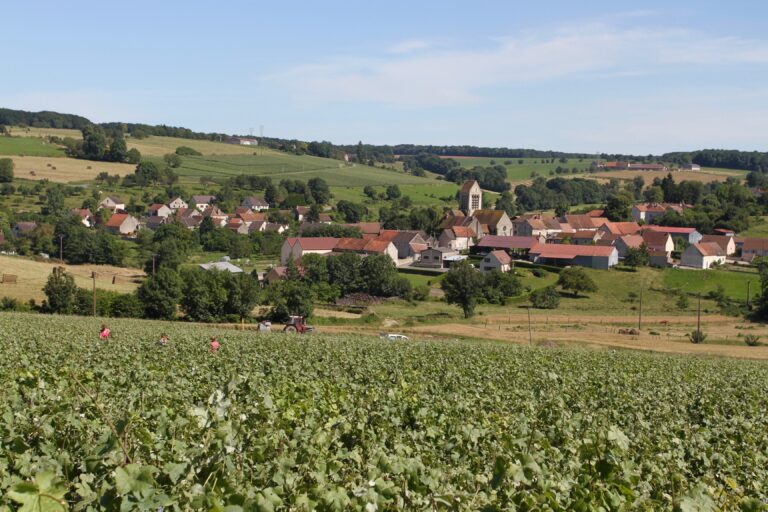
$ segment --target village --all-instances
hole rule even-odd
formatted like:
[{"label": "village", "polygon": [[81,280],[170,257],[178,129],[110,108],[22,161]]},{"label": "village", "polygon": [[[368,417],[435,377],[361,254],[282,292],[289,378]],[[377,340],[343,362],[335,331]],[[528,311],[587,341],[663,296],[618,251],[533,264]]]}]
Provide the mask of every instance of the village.
[{"label": "village", "polygon": [[[289,260],[299,263],[306,254],[327,255],[353,253],[363,256],[375,254],[388,256],[398,268],[414,268],[442,272],[471,256],[483,256],[478,268],[482,271],[498,270],[504,272],[511,269],[515,260],[555,266],[580,266],[596,269],[608,269],[620,264],[630,251],[645,248],[648,254],[648,264],[653,267],[679,267],[705,270],[728,263],[747,264],[757,257],[768,256],[768,238],[742,237],[727,229],[716,229],[714,234],[701,234],[695,228],[659,226],[653,223],[669,211],[681,212],[691,206],[684,203],[641,203],[631,206],[632,222],[611,222],[599,208],[580,214],[567,214],[560,217],[538,213],[523,214],[511,219],[503,210],[484,209],[482,191],[477,181],[469,180],[462,185],[458,194],[458,208],[446,211],[436,237],[422,231],[383,229],[380,222],[339,223],[344,227],[358,229],[361,237],[301,236],[306,232],[334,224],[330,206],[311,220],[309,206],[297,206],[290,210],[272,210],[263,197],[247,196],[233,213],[225,213],[215,204],[216,198],[211,195],[195,195],[186,200],[178,196],[166,204],[152,204],[141,219],[125,212],[126,205],[119,197],[106,196],[98,207],[109,212],[105,230],[122,237],[131,238],[141,229],[154,229],[175,221],[190,230],[198,229],[205,218],[210,218],[215,226],[242,235],[268,231],[283,234],[290,230],[290,218],[297,223],[297,236],[286,237],[280,252],[280,264],[264,272],[261,277],[270,283],[283,277]],[[85,227],[96,227],[96,218],[90,209],[71,209]],[[33,221],[20,221],[13,226],[13,234],[19,238],[35,230],[37,223]],[[242,272],[237,266],[226,261],[204,264],[204,268]],[[280,218],[284,222],[271,222],[269,218]]]}]

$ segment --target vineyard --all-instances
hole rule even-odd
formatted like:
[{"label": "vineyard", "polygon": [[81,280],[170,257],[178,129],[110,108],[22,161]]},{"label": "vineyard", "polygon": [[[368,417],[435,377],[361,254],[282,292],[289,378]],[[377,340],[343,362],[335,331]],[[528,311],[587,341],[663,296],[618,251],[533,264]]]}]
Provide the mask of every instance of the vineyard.
[{"label": "vineyard", "polygon": [[[447,341],[388,342],[351,336],[262,334],[191,325],[124,320],[111,322],[113,340],[97,340],[98,320],[1,313],[0,326],[6,344],[0,356],[0,510],[252,510],[765,510],[768,499],[768,365],[756,362],[609,352],[517,347],[502,344]],[[218,334],[222,349],[210,354],[207,338]],[[157,345],[163,331],[171,337],[167,347]]]}]

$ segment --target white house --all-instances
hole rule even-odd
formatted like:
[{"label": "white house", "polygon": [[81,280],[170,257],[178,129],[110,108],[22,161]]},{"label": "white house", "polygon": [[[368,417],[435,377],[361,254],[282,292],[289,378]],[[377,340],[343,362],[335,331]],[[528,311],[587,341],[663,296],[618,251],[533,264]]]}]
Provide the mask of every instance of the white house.
[{"label": "white house", "polygon": [[131,215],[124,213],[116,213],[111,216],[105,225],[108,230],[116,234],[123,235],[134,235],[139,228],[139,221]]},{"label": "white house", "polygon": [[490,252],[484,257],[480,266],[481,271],[485,272],[490,271],[497,270],[501,272],[509,272],[512,259],[504,250],[495,250]]},{"label": "white house", "polygon": [[95,226],[95,219],[90,210],[91,209],[84,208],[86,209],[74,208],[70,211],[73,215],[80,218],[83,225],[89,228]]},{"label": "white house", "polygon": [[193,203],[198,211],[203,211],[207,209],[209,205],[210,205],[216,200],[215,196],[211,195],[194,195],[191,199],[191,203]]},{"label": "white house", "polygon": [[175,212],[176,211],[180,209],[186,209],[188,208],[188,204],[180,197],[176,197],[168,203],[168,207]]},{"label": "white house", "polygon": [[708,269],[714,264],[724,264],[726,260],[725,252],[716,242],[701,242],[692,244],[682,253],[681,260],[681,266],[703,269]]},{"label": "white house", "polygon": [[126,204],[119,197],[115,196],[108,196],[99,203],[99,209],[107,209],[113,211],[122,211],[126,209]]},{"label": "white house", "polygon": [[438,239],[439,246],[444,247],[448,247],[456,251],[463,251],[467,250],[475,244],[474,241],[477,235],[472,228],[460,226],[454,226],[450,228],[444,229]]},{"label": "white house", "polygon": [[725,253],[727,257],[736,253],[736,246],[735,241],[733,236],[717,235],[703,235],[700,242],[710,242],[717,243]]},{"label": "white house", "polygon": [[248,208],[253,211],[257,212],[269,209],[269,205],[264,198],[256,196],[250,196],[243,199],[241,206]]},{"label": "white house", "polygon": [[155,216],[159,217],[166,218],[173,214],[173,210],[169,206],[162,204],[156,203],[158,204],[152,204],[148,209],[148,216]]}]

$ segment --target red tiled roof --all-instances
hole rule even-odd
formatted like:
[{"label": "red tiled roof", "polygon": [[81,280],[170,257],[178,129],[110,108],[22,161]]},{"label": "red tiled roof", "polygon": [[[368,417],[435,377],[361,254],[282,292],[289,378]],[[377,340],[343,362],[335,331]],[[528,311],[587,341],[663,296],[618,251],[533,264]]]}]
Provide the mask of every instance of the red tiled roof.
[{"label": "red tiled roof", "polygon": [[86,209],[74,208],[71,211],[73,214],[85,219],[92,216],[90,209]]},{"label": "red tiled roof", "polygon": [[697,231],[696,229],[691,227],[672,227],[664,226],[648,225],[644,229],[653,231],[658,232],[674,234],[689,234]]},{"label": "red tiled roof", "polygon": [[587,212],[584,214],[590,217],[593,217],[598,218],[596,217],[601,217],[605,214],[603,209],[594,209],[592,210]]},{"label": "red tiled roof", "polygon": [[295,239],[300,243],[302,250],[331,250],[336,247],[340,239],[332,237],[302,237]]},{"label": "red tiled roof", "polygon": [[640,225],[635,222],[604,222],[603,227],[611,233],[614,234],[624,235],[633,234],[637,233],[640,229]]},{"label": "red tiled roof", "polygon": [[363,250],[368,242],[369,241],[361,238],[341,238],[333,249],[333,250],[338,251],[350,251],[355,252]]},{"label": "red tiled roof", "polygon": [[468,227],[460,226],[455,226],[451,228],[451,229],[456,237],[473,238],[477,236],[474,229]]},{"label": "red tiled roof", "polygon": [[537,254],[544,258],[561,259],[572,259],[578,256],[590,256],[609,257],[616,249],[611,246],[587,245],[553,244],[536,244],[530,251],[531,254]]},{"label": "red tiled roof", "polygon": [[486,209],[482,210],[477,210],[471,216],[478,220],[480,224],[495,225],[502,219],[505,214],[504,210],[490,210]]},{"label": "red tiled roof", "polygon": [[391,242],[388,240],[382,240],[376,239],[368,241],[364,247],[364,252],[385,253],[387,249]]},{"label": "red tiled roof", "polygon": [[632,248],[636,249],[640,247],[644,242],[644,238],[640,235],[625,235],[620,237],[620,239],[628,248]]},{"label": "red tiled roof", "polygon": [[119,228],[122,224],[129,216],[129,214],[121,213],[123,214],[113,214],[106,223],[106,227]]},{"label": "red tiled roof", "polygon": [[494,250],[489,253],[489,256],[493,256],[502,264],[508,264],[512,261],[510,256],[506,252],[502,250]]},{"label": "red tiled roof", "polygon": [[702,243],[716,243],[720,246],[722,250],[727,252],[728,245],[732,238],[733,237],[721,235],[703,235],[700,241]]},{"label": "red tiled roof", "polygon": [[357,223],[353,223],[345,224],[345,226],[360,229],[362,234],[374,234],[378,235],[381,231],[381,222],[359,222]]},{"label": "red tiled roof", "polygon": [[722,248],[717,243],[711,242],[703,242],[692,245],[698,252],[704,256],[724,256],[725,254]]},{"label": "red tiled roof", "polygon": [[530,249],[534,244],[538,243],[538,237],[518,236],[505,236],[487,235],[478,242],[477,247],[484,248],[526,249]]},{"label": "red tiled roof", "polygon": [[756,251],[768,251],[768,238],[745,238],[743,242],[742,250],[743,252]]}]

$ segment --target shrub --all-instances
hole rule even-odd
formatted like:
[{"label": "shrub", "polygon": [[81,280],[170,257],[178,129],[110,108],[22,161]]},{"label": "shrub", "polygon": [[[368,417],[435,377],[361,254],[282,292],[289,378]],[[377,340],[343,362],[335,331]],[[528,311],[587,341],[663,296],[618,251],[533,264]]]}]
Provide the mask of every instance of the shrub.
[{"label": "shrub", "polygon": [[535,268],[532,271],[532,275],[538,278],[544,277],[546,274],[546,273],[543,269]]},{"label": "shrub", "polygon": [[684,294],[680,294],[677,301],[676,300],[676,305],[678,309],[683,310],[687,309],[689,306],[689,301],[688,296]]},{"label": "shrub", "polygon": [[420,285],[413,288],[411,295],[411,299],[417,301],[425,301],[429,298],[430,290],[429,286],[424,285]]},{"label": "shrub", "polygon": [[543,309],[555,309],[559,306],[560,296],[554,286],[547,287],[537,290],[531,293],[530,298],[531,304],[534,308]]},{"label": "shrub", "polygon": [[706,340],[707,336],[703,332],[699,330],[695,330],[690,333],[687,334],[687,336],[691,342],[691,343],[698,344],[702,343]]},{"label": "shrub", "polygon": [[748,334],[744,336],[744,338],[745,343],[749,346],[757,346],[760,344],[759,341],[760,337],[758,335],[752,334]]}]

